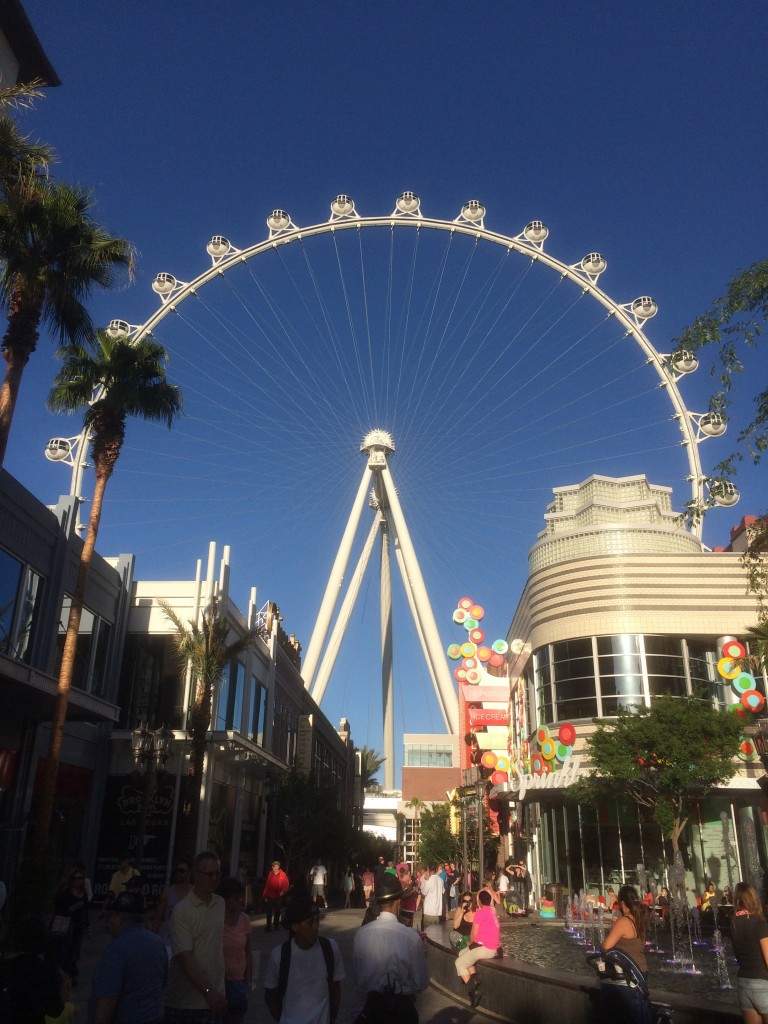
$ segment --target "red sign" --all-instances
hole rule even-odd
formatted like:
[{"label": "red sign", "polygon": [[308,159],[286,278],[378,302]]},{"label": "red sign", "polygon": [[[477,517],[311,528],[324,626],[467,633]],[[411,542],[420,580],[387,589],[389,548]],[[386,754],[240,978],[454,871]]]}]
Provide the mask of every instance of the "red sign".
[{"label": "red sign", "polygon": [[509,714],[507,709],[469,708],[469,717],[472,727],[507,725],[509,724]]}]

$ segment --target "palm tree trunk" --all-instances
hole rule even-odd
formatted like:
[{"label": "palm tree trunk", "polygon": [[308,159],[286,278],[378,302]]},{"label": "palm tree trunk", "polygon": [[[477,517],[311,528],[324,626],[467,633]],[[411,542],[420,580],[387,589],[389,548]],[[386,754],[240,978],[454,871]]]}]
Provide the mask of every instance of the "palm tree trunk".
[{"label": "palm tree trunk", "polygon": [[41,856],[47,842],[55,797],[55,792],[70,690],[73,676],[77,641],[84,602],[87,582],[98,533],[105,489],[112,472],[111,468],[97,470],[92,506],[86,536],[81,554],[76,584],[71,604],[57,688],[57,694],[50,734],[48,751],[42,781],[40,799],[35,822],[33,838],[33,848],[36,855]]},{"label": "palm tree trunk", "polygon": [[36,347],[40,314],[40,305],[27,306],[22,292],[16,291],[12,294],[9,304],[8,327],[2,343],[2,358],[8,363],[0,392],[0,469],[4,462],[11,426],[24,369]]}]

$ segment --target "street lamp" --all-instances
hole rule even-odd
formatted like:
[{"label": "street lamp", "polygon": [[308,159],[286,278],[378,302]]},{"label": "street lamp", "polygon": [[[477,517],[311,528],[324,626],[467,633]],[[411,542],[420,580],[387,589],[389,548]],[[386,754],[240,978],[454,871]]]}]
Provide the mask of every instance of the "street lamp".
[{"label": "street lamp", "polygon": [[156,788],[156,776],[158,764],[164,766],[172,751],[174,740],[173,732],[164,726],[160,729],[153,731],[148,728],[146,719],[143,719],[137,728],[131,731],[131,746],[135,764],[143,780],[142,804],[137,841],[137,847],[135,863],[136,870],[141,870],[149,811]]}]

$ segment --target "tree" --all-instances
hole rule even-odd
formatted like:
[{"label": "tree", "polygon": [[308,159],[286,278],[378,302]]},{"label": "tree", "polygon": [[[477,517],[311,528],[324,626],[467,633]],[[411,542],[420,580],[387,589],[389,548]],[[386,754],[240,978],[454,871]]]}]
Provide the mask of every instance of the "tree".
[{"label": "tree", "polygon": [[420,815],[425,805],[423,801],[418,796],[414,796],[406,802],[406,805],[414,811],[413,821],[414,821],[413,831],[414,839],[414,863],[420,863]]},{"label": "tree", "polygon": [[303,774],[293,769],[282,777],[278,797],[278,816],[276,834],[276,843],[283,853],[285,865],[289,875],[309,865],[310,860],[317,856],[338,862],[346,860],[350,841],[348,822],[337,806],[337,795],[333,786],[319,785],[313,773]]},{"label": "tree", "polygon": [[44,848],[49,830],[69,696],[73,676],[78,632],[86,594],[86,586],[99,529],[105,490],[121,451],[128,416],[138,416],[146,420],[164,422],[170,428],[183,402],[178,388],[168,383],[165,374],[166,352],[155,340],[146,338],[134,344],[125,339],[112,339],[104,332],[99,332],[93,346],[70,343],[59,351],[62,365],[49,396],[48,404],[52,411],[70,413],[86,408],[84,424],[92,434],[91,451],[95,472],[95,484],[90,515],[71,604],[57,687],[57,694],[34,832],[34,847],[39,854]]},{"label": "tree", "polygon": [[450,807],[448,803],[439,803],[424,811],[421,816],[421,837],[420,842],[421,860],[425,863],[435,863],[459,860],[459,847],[457,839],[451,835],[449,827],[449,811]]},{"label": "tree", "polygon": [[135,251],[128,242],[107,233],[88,215],[94,204],[91,194],[80,188],[53,183],[26,165],[14,181],[6,180],[0,208],[0,301],[8,313],[6,332],[2,340],[2,355],[7,365],[0,393],[0,467],[4,460],[12,420],[24,369],[36,347],[41,323],[48,325],[62,342],[81,346],[93,337],[93,325],[83,302],[96,286],[109,289],[117,282],[119,271],[126,270],[132,277]]},{"label": "tree", "polygon": [[[742,349],[755,348],[765,328],[768,315],[768,260],[762,260],[739,272],[730,282],[725,295],[719,298],[677,338],[670,360],[674,363],[675,355],[684,351],[695,353],[710,346],[716,346],[717,365],[712,368],[712,375],[719,375],[719,389],[710,401],[710,411],[725,415],[732,401],[730,397],[736,377],[743,371]],[[768,387],[754,395],[755,416],[738,434],[735,451],[715,468],[715,477],[729,479],[735,475],[737,464],[743,460],[745,448],[754,463],[758,463],[768,447]],[[704,510],[689,506],[689,516],[700,516]]]},{"label": "tree", "polygon": [[627,795],[637,804],[652,811],[654,818],[671,840],[674,851],[679,849],[679,838],[686,824],[691,800],[705,795],[712,788],[730,779],[737,771],[735,759],[739,747],[742,725],[734,715],[717,711],[708,701],[695,697],[676,697],[663,695],[654,697],[652,707],[638,706],[620,710],[614,722],[595,721],[598,729],[586,742],[586,751],[594,773],[567,789],[567,794],[578,801],[595,803],[607,795]]},{"label": "tree", "polygon": [[386,759],[386,758],[377,751],[367,746],[364,746],[359,750],[361,763],[361,775],[363,790],[367,789],[374,781],[379,769]]},{"label": "tree", "polygon": [[212,604],[202,612],[200,623],[192,621],[184,623],[169,604],[160,602],[165,614],[175,627],[174,642],[176,651],[182,661],[189,666],[194,688],[194,694],[188,718],[188,733],[190,737],[190,755],[183,800],[178,817],[175,841],[175,855],[192,861],[195,854],[208,733],[210,726],[215,695],[227,666],[250,646],[260,634],[258,628],[253,628],[233,640],[229,641],[230,625],[222,613],[220,599],[214,598]]},{"label": "tree", "polygon": [[747,633],[747,638],[750,645],[750,654],[747,659],[752,667],[758,669],[764,669],[768,670],[768,619],[762,618],[758,625],[749,629]]}]

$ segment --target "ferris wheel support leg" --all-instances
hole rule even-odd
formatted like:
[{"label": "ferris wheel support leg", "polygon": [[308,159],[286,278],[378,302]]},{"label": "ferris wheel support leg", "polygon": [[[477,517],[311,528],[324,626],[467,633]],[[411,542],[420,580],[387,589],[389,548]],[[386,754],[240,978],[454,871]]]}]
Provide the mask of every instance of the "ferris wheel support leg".
[{"label": "ferris wheel support leg", "polygon": [[343,581],[352,546],[368,490],[370,469],[366,466],[330,575],[302,668],[302,675],[306,689],[310,688],[325,642],[333,613]]},{"label": "ferris wheel support leg", "polygon": [[319,707],[323,698],[353,610],[358,596],[361,584],[365,574],[376,537],[379,530],[379,516],[377,515],[373,522],[345,596],[322,661],[316,675],[310,695]]},{"label": "ferris wheel support leg", "polygon": [[393,538],[395,555],[408,602],[411,614],[416,630],[426,665],[428,669],[434,690],[437,695],[444,718],[446,717],[436,676],[434,672],[423,632],[414,601],[412,589],[406,583],[408,576],[399,543],[396,536]]},{"label": "ferris wheel support leg", "polygon": [[386,791],[393,791],[395,783],[395,745],[393,679],[393,643],[390,538],[387,519],[384,514],[381,518],[380,575],[380,610],[382,661],[382,689],[384,776],[384,787]]},{"label": "ferris wheel support leg", "polygon": [[449,675],[427,591],[388,465],[378,471],[385,490],[393,525],[401,550],[407,574],[403,585],[412,588],[415,608],[422,628],[433,673],[437,681],[437,693],[448,733],[458,734],[458,709],[453,684]]}]

